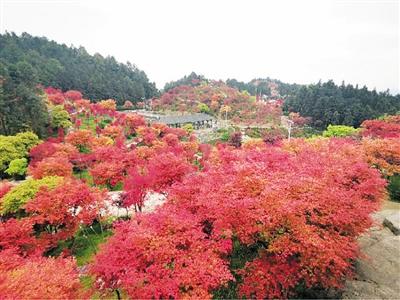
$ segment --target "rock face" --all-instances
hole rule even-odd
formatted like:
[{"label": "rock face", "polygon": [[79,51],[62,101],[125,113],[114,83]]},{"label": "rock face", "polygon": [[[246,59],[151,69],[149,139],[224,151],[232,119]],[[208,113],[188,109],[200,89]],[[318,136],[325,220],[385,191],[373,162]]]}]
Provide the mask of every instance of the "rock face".
[{"label": "rock face", "polygon": [[392,229],[386,228],[381,224],[393,224],[399,216],[399,209],[384,209],[374,215],[377,225],[369,230],[369,232],[360,237],[359,242],[363,257],[356,262],[356,279],[346,282],[346,286],[342,296],[345,299],[400,299],[400,236],[393,233]]},{"label": "rock face", "polygon": [[385,217],[383,224],[384,225],[390,229],[395,235],[400,235],[400,211]]}]

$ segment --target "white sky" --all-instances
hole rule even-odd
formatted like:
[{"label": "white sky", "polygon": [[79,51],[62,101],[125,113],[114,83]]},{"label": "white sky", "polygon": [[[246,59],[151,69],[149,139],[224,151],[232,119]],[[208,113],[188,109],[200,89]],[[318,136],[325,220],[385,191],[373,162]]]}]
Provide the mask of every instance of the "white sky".
[{"label": "white sky", "polygon": [[168,81],[177,79],[193,71],[214,79],[235,78],[239,80],[248,81],[256,77],[272,77],[286,82],[309,83],[331,79],[338,83],[342,81],[384,90],[388,88],[393,92],[400,92],[399,73],[400,56],[399,41],[399,0],[366,0],[340,1],[320,0],[316,1],[256,0],[170,0],[114,1],[20,0],[0,0],[0,31],[14,31],[18,34],[25,31],[33,35],[42,36],[68,45],[83,46],[92,54],[112,55],[122,62],[130,61],[146,72],[151,81],[155,81],[160,89]]}]

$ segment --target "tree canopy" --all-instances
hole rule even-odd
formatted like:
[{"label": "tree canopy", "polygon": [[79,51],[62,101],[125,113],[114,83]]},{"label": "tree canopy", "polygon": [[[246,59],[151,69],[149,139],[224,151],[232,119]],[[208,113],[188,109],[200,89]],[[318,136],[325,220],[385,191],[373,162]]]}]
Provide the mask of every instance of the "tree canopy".
[{"label": "tree canopy", "polygon": [[393,96],[388,91],[384,92],[370,91],[365,87],[361,88],[350,84],[346,85],[343,83],[339,86],[332,81],[324,82],[301,87],[296,94],[288,97],[285,101],[284,108],[288,111],[299,112],[301,115],[312,118],[312,125],[317,128],[324,129],[330,124],[335,125],[346,125],[355,127],[359,127],[364,120],[370,119],[374,119],[384,114],[394,114],[400,110],[400,95]]},{"label": "tree canopy", "polygon": [[0,65],[14,75],[14,68],[21,69],[29,69],[31,74],[25,76],[34,77],[32,84],[40,83],[45,86],[51,86],[65,90],[79,90],[83,92],[84,97],[96,100],[113,98],[117,100],[118,104],[122,105],[125,100],[137,101],[143,98],[150,98],[158,93],[154,83],[149,82],[147,75],[133,64],[129,62],[125,64],[119,62],[112,56],[104,57],[98,53],[91,55],[82,47],[77,48],[72,46],[62,45],[43,37],[35,37],[23,32],[20,36],[13,33],[6,33],[0,36]]}]

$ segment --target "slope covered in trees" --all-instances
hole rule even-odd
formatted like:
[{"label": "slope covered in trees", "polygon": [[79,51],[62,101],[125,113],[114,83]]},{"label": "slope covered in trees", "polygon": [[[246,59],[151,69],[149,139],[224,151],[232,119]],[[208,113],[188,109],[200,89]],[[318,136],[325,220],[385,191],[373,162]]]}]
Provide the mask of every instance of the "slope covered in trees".
[{"label": "slope covered in trees", "polygon": [[[388,92],[379,92],[369,90],[365,87],[361,88],[350,84],[346,85],[343,82],[339,87],[331,80],[324,83],[305,85],[285,83],[281,81],[267,77],[268,78],[256,78],[248,82],[244,82],[233,79],[227,79],[224,83],[228,86],[257,97],[257,99],[283,99],[285,103],[283,107],[285,112],[294,112],[299,113],[303,116],[311,118],[312,121],[310,125],[318,129],[324,129],[329,125],[345,125],[359,127],[364,120],[377,118],[385,114],[395,114],[400,111],[400,95],[392,95]],[[167,94],[177,90],[181,86],[189,86],[195,89],[202,84],[211,84],[213,81],[193,72],[191,74],[180,79],[166,84],[164,90]]]},{"label": "slope covered in trees", "polygon": [[[392,117],[376,122],[365,122],[360,136],[285,140],[273,143],[253,139],[242,143],[209,145],[199,143],[195,136],[184,130],[154,123],[150,125],[139,115],[118,113],[113,99],[95,103],[82,99],[79,92],[65,92],[48,88],[46,94],[47,101],[67,112],[69,123],[58,120],[59,136],[40,143],[32,134],[24,134],[7,141],[20,149],[30,162],[26,172],[34,177],[17,186],[3,181],[0,187],[0,298],[87,298],[96,290],[96,297],[112,298],[110,293],[137,298],[277,298],[310,297],[309,291],[315,288],[340,288],[352,272],[352,265],[358,254],[357,238],[373,223],[369,214],[378,209],[385,196],[385,181],[400,172],[400,147],[398,137],[398,117]],[[132,210],[135,214],[121,218],[108,215],[106,191],[119,190],[122,195],[112,205]],[[83,260],[78,240],[93,235],[109,236],[113,233],[96,254],[96,247],[88,241],[84,250],[91,254]],[[146,196],[155,192],[163,194],[166,202],[152,213],[144,212]],[[85,290],[79,279],[91,277],[92,290]],[[76,268],[77,261],[89,268]],[[62,130],[68,124],[68,133]]]},{"label": "slope covered in trees", "polygon": [[221,115],[222,118],[228,118],[233,122],[237,124],[256,124],[263,125],[269,123],[279,123],[282,113],[281,106],[282,102],[278,101],[271,103],[257,100],[255,96],[251,96],[247,91],[242,92],[235,88],[230,87],[222,81],[206,80],[200,81],[201,78],[190,75],[183,82],[188,85],[179,85],[169,90],[156,99],[152,99],[152,109],[165,111],[194,112],[199,112],[208,113],[215,116]]},{"label": "slope covered in trees", "polygon": [[0,62],[2,68],[11,69],[22,63],[30,69],[32,74],[38,82],[45,86],[52,86],[66,90],[80,90],[86,98],[93,100],[108,99],[116,99],[118,104],[122,105],[124,100],[131,100],[136,101],[145,98],[150,98],[158,93],[154,83],[149,82],[146,74],[131,63],[123,64],[116,61],[114,57],[104,57],[99,54],[91,55],[82,47],[77,48],[59,44],[42,37],[34,37],[26,33],[18,36],[13,33],[0,34]]},{"label": "slope covered in trees", "polygon": [[[284,96],[291,95],[295,94],[301,85],[297,84],[293,84],[285,83],[279,80],[268,78],[255,78],[248,82],[239,81],[233,78],[225,80],[226,85],[230,87],[235,88],[242,92],[247,91],[250,95],[254,96],[259,95],[264,95],[270,97]],[[172,89],[181,85],[198,86],[202,81],[207,83],[213,80],[208,79],[204,76],[196,73],[192,71],[190,74],[183,77],[175,81],[171,81],[165,84],[163,91],[167,92]]]},{"label": "slope covered in trees", "polygon": [[0,61],[0,134],[7,135],[15,134],[22,131],[31,130],[41,135],[45,135],[45,128],[49,121],[49,114],[46,105],[41,96],[41,89],[36,85],[39,83],[37,73],[30,63],[23,61],[19,61],[14,64],[5,64]]},{"label": "slope covered in trees", "polygon": [[393,96],[386,92],[369,91],[366,87],[360,88],[343,84],[339,86],[332,81],[324,82],[301,87],[296,94],[288,97],[285,101],[284,108],[289,111],[299,112],[301,115],[312,118],[312,125],[321,129],[325,128],[330,124],[339,125],[346,125],[358,127],[365,120],[370,119],[374,119],[384,114],[394,114],[400,110],[400,95]]}]

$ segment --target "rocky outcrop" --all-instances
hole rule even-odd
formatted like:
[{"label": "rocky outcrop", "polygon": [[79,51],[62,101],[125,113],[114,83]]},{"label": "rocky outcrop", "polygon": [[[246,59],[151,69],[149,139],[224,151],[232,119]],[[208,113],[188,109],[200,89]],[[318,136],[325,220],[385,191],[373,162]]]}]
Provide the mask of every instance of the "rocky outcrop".
[{"label": "rocky outcrop", "polygon": [[388,228],[396,235],[400,235],[400,211],[397,212],[392,214],[384,218],[383,224],[384,225]]},{"label": "rocky outcrop", "polygon": [[[391,228],[399,214],[400,204],[399,209],[393,208],[389,209],[385,208],[373,216],[377,225],[373,227],[359,239],[359,243],[363,256],[355,263],[356,275],[355,279],[347,282],[342,298],[347,299],[400,299],[400,236],[393,233]],[[393,224],[388,226],[389,222]]]}]

